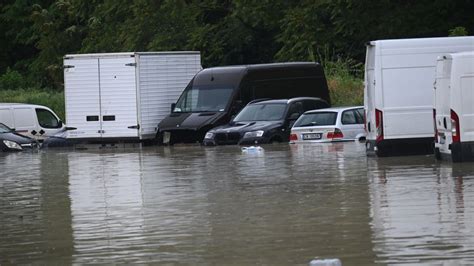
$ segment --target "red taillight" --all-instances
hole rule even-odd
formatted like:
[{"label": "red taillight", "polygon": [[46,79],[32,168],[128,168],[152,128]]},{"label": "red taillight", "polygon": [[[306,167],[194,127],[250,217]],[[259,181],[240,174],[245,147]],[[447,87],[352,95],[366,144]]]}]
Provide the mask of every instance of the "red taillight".
[{"label": "red taillight", "polygon": [[297,134],[290,134],[290,141],[294,141],[298,140]]},{"label": "red taillight", "polygon": [[379,142],[383,140],[384,139],[383,124],[383,114],[381,110],[375,109],[376,123],[376,142]]},{"label": "red taillight", "polygon": [[438,141],[438,133],[437,128],[436,113],[436,109],[433,109],[433,115],[434,131],[434,140],[436,144]]},{"label": "red taillight", "polygon": [[460,133],[461,133],[460,130],[459,118],[455,111],[451,110],[451,124],[452,138],[453,142],[460,142],[461,138]]},{"label": "red taillight", "polygon": [[335,132],[328,132],[327,134],[327,138],[330,139],[334,139],[343,138],[343,134],[340,129],[337,128],[333,131]]}]

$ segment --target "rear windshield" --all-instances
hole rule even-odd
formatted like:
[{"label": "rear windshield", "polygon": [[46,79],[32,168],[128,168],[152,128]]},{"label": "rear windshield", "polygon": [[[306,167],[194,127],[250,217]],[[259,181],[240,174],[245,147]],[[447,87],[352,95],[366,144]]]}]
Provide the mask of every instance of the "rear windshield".
[{"label": "rear windshield", "polygon": [[293,127],[298,127],[319,126],[325,126],[334,125],[336,124],[337,112],[319,112],[315,113],[311,113],[302,115],[296,122]]}]

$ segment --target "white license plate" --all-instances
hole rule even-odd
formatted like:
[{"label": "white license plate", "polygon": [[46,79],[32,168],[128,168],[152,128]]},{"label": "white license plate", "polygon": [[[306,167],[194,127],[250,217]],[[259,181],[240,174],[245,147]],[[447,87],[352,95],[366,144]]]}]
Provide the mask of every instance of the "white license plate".
[{"label": "white license plate", "polygon": [[303,140],[314,140],[321,139],[321,133],[309,133],[307,134],[303,134],[302,136]]},{"label": "white license plate", "polygon": [[168,144],[170,141],[171,133],[169,132],[164,132],[163,135],[163,144]]}]

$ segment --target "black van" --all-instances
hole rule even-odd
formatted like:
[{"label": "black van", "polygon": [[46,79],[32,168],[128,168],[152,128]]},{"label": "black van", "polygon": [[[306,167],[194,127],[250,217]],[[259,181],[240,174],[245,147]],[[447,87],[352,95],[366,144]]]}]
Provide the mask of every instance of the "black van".
[{"label": "black van", "polygon": [[160,144],[186,143],[201,142],[207,131],[214,127],[228,123],[234,115],[238,113],[247,103],[255,99],[285,99],[297,97],[318,97],[330,103],[329,93],[326,80],[322,66],[318,63],[308,62],[298,63],[279,63],[237,66],[217,67],[204,69],[195,75],[181,95],[176,104],[173,104],[171,114],[165,118],[159,123],[157,137]]}]

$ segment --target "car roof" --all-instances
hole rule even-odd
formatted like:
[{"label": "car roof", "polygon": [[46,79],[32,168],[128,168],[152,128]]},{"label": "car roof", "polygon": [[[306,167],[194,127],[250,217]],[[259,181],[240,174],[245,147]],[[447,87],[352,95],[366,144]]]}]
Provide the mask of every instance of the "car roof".
[{"label": "car roof", "polygon": [[325,102],[323,99],[315,97],[295,97],[297,98],[283,99],[276,99],[259,101],[250,103],[251,105],[256,104],[269,104],[280,103],[289,104],[293,102],[307,100],[321,101]]},{"label": "car roof", "polygon": [[322,112],[340,112],[348,110],[357,109],[362,109],[365,107],[363,106],[346,106],[344,107],[336,107],[326,108],[314,110],[311,110],[304,113],[307,114]]}]

